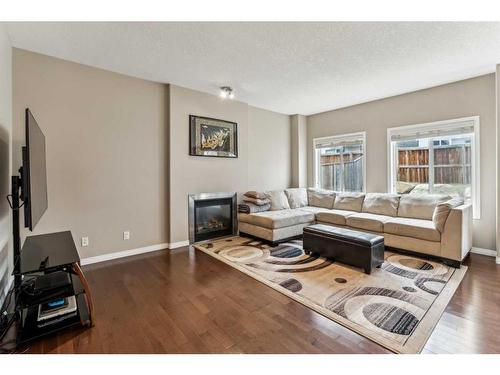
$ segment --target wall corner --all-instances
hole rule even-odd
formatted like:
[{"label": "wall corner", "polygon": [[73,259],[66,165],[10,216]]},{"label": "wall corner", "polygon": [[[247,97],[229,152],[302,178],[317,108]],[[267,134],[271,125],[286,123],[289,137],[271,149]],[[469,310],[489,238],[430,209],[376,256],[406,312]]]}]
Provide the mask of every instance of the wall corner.
[{"label": "wall corner", "polygon": [[496,122],[496,246],[497,254],[496,263],[500,265],[500,218],[500,195],[499,191],[500,185],[500,166],[499,162],[500,152],[500,64],[496,64],[495,87],[495,94],[496,92],[495,102],[496,112],[495,110]]},{"label": "wall corner", "polygon": [[307,118],[303,115],[296,114],[290,116],[291,135],[291,151],[292,187],[307,187]]}]

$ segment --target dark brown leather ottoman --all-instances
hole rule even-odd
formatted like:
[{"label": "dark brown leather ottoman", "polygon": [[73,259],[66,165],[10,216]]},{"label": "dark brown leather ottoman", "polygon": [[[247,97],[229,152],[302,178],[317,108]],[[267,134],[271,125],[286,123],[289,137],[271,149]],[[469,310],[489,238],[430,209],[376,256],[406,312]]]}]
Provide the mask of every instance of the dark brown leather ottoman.
[{"label": "dark brown leather ottoman", "polygon": [[363,232],[320,224],[314,224],[303,229],[303,248],[305,252],[313,253],[337,261],[356,267],[364,268],[365,273],[370,274],[373,267],[380,267],[384,261],[384,238],[381,236]]}]

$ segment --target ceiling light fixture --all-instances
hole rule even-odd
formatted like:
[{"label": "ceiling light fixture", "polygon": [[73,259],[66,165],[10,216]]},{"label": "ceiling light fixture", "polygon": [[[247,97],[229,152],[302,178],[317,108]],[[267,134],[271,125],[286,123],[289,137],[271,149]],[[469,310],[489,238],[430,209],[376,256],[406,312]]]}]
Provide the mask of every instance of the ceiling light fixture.
[{"label": "ceiling light fixture", "polygon": [[232,88],[228,86],[223,86],[221,87],[220,88],[220,92],[219,96],[223,99],[234,99],[234,92]]}]

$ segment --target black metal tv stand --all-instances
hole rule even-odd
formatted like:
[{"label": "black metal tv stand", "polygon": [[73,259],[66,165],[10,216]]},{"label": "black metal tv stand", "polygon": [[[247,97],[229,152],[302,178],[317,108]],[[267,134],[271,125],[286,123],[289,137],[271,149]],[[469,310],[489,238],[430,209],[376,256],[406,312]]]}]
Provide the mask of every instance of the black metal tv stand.
[{"label": "black metal tv stand", "polygon": [[[19,211],[26,202],[23,193],[23,168],[21,167],[18,175],[12,175],[11,180],[11,193],[6,197],[12,210],[12,220],[14,267],[13,271],[14,281],[13,292],[15,296],[14,315],[16,326],[16,343],[21,344],[51,333],[77,325],[90,326],[94,325],[94,320],[92,296],[86,279],[80,267],[80,259],[72,235],[70,231],[31,236],[27,237],[21,250],[20,221]],[[75,296],[76,304],[76,313],[48,322],[48,320],[41,324],[38,319],[38,310],[40,305],[59,299]],[[54,272],[63,272],[68,274],[65,279],[69,281],[56,287],[41,290],[31,290],[29,283],[34,283],[38,277],[49,274]],[[5,336],[5,331],[1,334]]]},{"label": "black metal tv stand", "polygon": [[[86,279],[80,267],[80,259],[70,231],[60,232],[27,237],[20,253],[19,262],[14,271],[14,276],[22,279],[19,290],[17,290],[15,308],[18,315],[17,330],[17,344],[22,344],[37,338],[71,327],[81,325],[89,327],[93,325],[93,306],[91,293]],[[77,310],[69,317],[44,325],[38,321],[38,310],[40,305],[62,298],[67,298],[75,295]],[[31,286],[37,278],[55,272],[64,272],[68,274],[69,283],[53,288],[46,289],[41,292],[33,292]]]}]

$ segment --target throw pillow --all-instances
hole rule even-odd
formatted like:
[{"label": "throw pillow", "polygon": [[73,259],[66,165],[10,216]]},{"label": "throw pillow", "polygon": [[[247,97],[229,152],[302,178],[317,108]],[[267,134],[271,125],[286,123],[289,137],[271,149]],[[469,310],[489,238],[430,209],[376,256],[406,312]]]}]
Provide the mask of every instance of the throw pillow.
[{"label": "throw pillow", "polygon": [[401,181],[397,181],[396,184],[396,190],[398,194],[407,194],[409,193],[415,188],[416,184],[414,183],[409,183]]},{"label": "throw pillow", "polygon": [[406,194],[401,196],[398,209],[398,216],[403,217],[427,220],[432,220],[433,214],[437,205],[440,203],[445,202],[451,199],[451,197],[446,195],[424,194],[418,195]]},{"label": "throw pillow", "polygon": [[395,194],[381,193],[367,193],[364,200],[363,205],[362,212],[367,213],[383,215],[390,216],[397,216],[398,208],[399,204],[400,196]]},{"label": "throw pillow", "polygon": [[357,212],[361,212],[364,198],[366,194],[360,193],[336,193],[334,204],[334,209],[354,211]]},{"label": "throw pillow", "polygon": [[320,189],[310,188],[307,191],[308,201],[308,205],[311,206],[332,209],[334,204],[335,197],[335,193],[332,191]]},{"label": "throw pillow", "polygon": [[252,198],[247,196],[244,196],[243,199],[244,202],[252,203],[260,206],[265,205],[270,203],[269,199],[266,197],[263,199]]},{"label": "throw pillow", "polygon": [[432,218],[434,224],[437,230],[441,233],[443,232],[445,224],[451,210],[455,207],[462,205],[464,202],[463,198],[459,197],[456,197],[451,199],[444,202],[438,203],[434,210]]},{"label": "throw pillow", "polygon": [[249,191],[245,193],[244,196],[251,198],[260,199],[266,199],[266,194],[262,192],[253,191]]},{"label": "throw pillow", "polygon": [[277,210],[290,209],[289,203],[287,198],[285,192],[281,190],[277,191],[270,191],[266,192],[266,196],[270,201],[271,205],[270,210],[273,211]]},{"label": "throw pillow", "polygon": [[288,199],[289,205],[291,209],[303,207],[308,205],[308,199],[307,192],[305,188],[291,188],[285,190],[285,193]]}]

